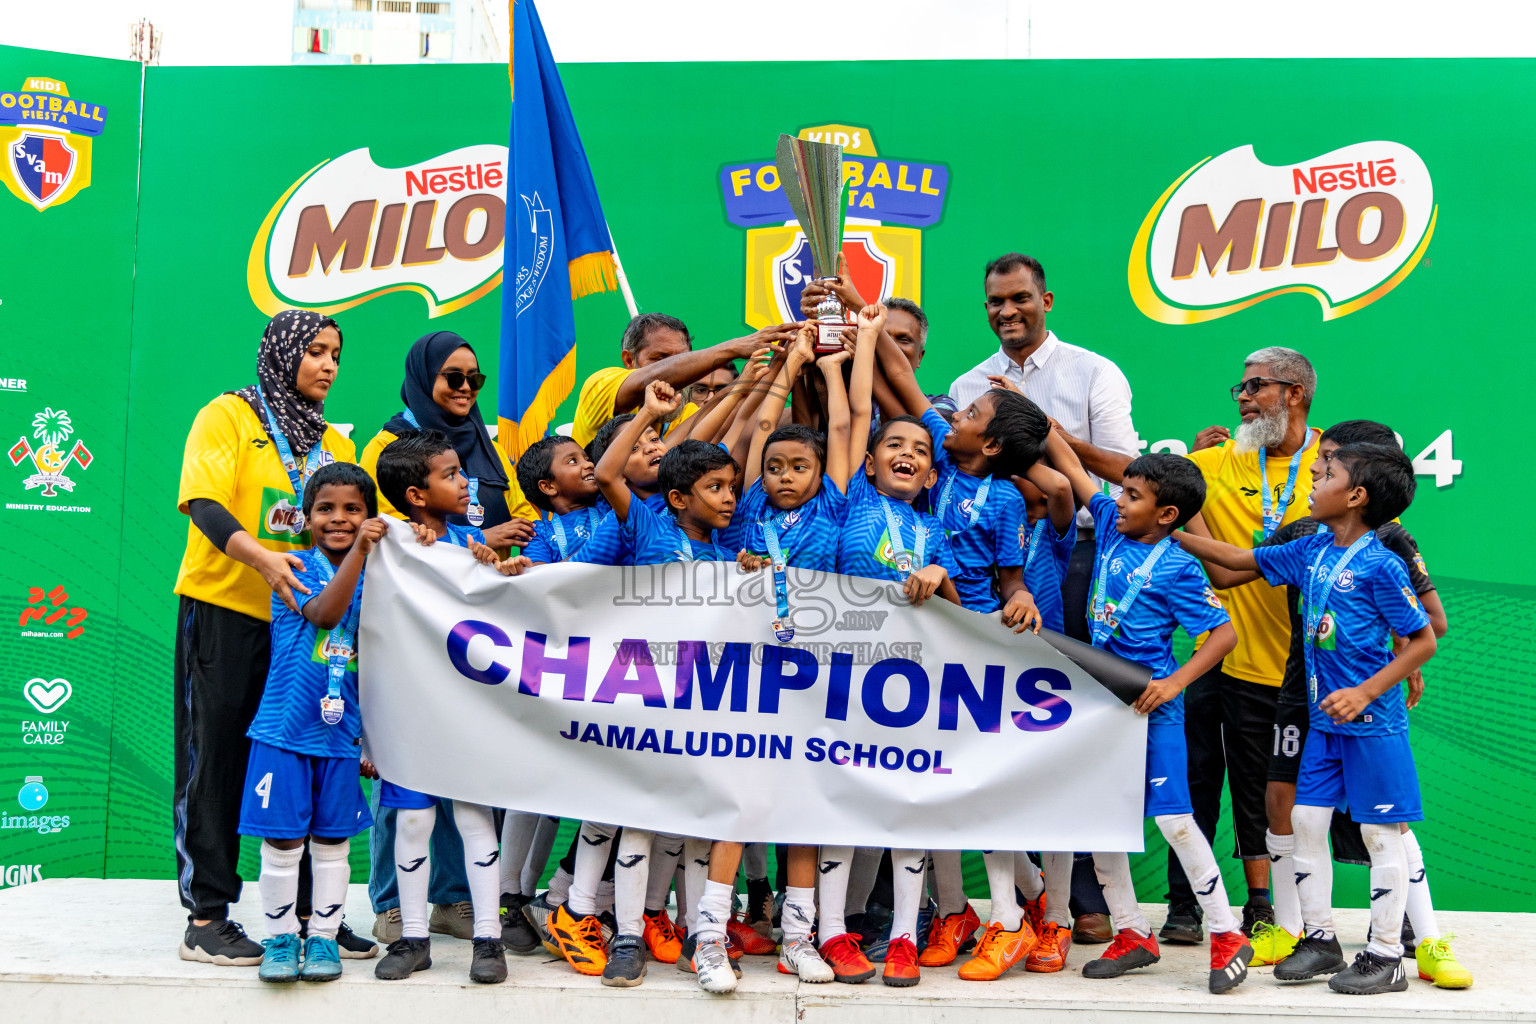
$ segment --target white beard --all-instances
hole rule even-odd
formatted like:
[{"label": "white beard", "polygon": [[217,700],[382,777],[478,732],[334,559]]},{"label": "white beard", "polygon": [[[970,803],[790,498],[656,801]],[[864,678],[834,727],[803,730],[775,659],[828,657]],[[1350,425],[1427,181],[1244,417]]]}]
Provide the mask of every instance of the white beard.
[{"label": "white beard", "polygon": [[1249,454],[1258,452],[1260,448],[1275,449],[1283,443],[1289,426],[1289,416],[1285,406],[1277,405],[1267,412],[1262,413],[1252,421],[1241,423],[1237,431],[1234,448],[1240,454]]}]

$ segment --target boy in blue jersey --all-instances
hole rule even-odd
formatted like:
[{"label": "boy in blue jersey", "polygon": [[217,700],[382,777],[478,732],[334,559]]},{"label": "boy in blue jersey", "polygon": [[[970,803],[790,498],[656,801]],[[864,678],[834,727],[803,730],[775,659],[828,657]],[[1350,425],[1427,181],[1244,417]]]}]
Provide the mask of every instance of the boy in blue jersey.
[{"label": "boy in blue jersey", "polygon": [[[1182,691],[1236,647],[1236,632],[1196,559],[1175,545],[1170,535],[1198,512],[1205,499],[1204,479],[1189,460],[1170,454],[1142,455],[1126,467],[1118,499],[1101,493],[1060,434],[1053,431],[1047,443],[1048,459],[1071,482],[1076,500],[1087,506],[1095,521],[1096,577],[1089,598],[1088,615],[1093,645],[1149,668],[1154,675],[1133,708],[1148,717],[1145,813],[1153,818],[1191,880],[1211,934],[1209,991],[1228,992],[1245,980],[1253,952],[1232,909],[1210,845],[1194,821],[1188,786]],[[1085,977],[1112,978],[1160,960],[1158,945],[1137,903],[1126,853],[1094,853],[1096,871],[1118,933],[1102,957],[1084,965]],[[1172,654],[1171,636],[1177,626],[1192,637],[1207,634],[1204,644],[1180,667]]]},{"label": "boy in blue jersey", "polygon": [[[430,545],[440,538],[469,550],[476,559],[507,575],[517,575],[527,566],[526,556],[500,561],[478,528],[449,522],[449,516],[466,512],[469,502],[468,484],[457,455],[447,437],[438,431],[426,430],[403,435],[381,451],[376,471],[381,491],[394,507],[405,513],[421,544]],[[431,966],[427,908],[431,837],[436,821],[438,798],[381,780],[380,807],[396,809],[394,853],[400,898],[401,937],[390,945],[374,971],[381,980],[400,980]],[[474,920],[471,981],[495,984],[505,980],[506,970],[499,910],[499,849],[492,808],[455,799],[451,816],[462,842]]]},{"label": "boy in blue jersey", "polygon": [[549,517],[535,523],[535,537],[522,551],[532,565],[561,562],[573,558],[591,536],[604,513],[596,507],[599,497],[594,464],[587,451],[569,437],[554,435],[535,442],[519,458],[516,467],[519,484],[531,502]]},{"label": "boy in blue jersey", "polygon": [[[1401,824],[1424,819],[1409,738],[1402,681],[1434,655],[1435,633],[1411,586],[1403,560],[1383,546],[1375,530],[1400,515],[1410,505],[1415,489],[1413,466],[1401,449],[1379,444],[1346,444],[1333,453],[1309,497],[1312,518],[1328,530],[1284,544],[1247,551],[1203,538],[1188,538],[1184,545],[1200,557],[1232,570],[1259,570],[1272,585],[1288,584],[1301,590],[1310,728],[1303,748],[1292,819],[1295,842],[1294,857],[1305,935],[1293,952],[1275,966],[1276,980],[1295,981],[1333,973],[1330,988],[1352,995],[1406,990],[1401,931],[1409,882]],[[1372,925],[1368,946],[1346,967],[1331,919],[1332,864],[1326,843],[1334,806],[1347,806],[1359,824],[1371,859]],[[1394,656],[1392,633],[1407,641]]]},{"label": "boy in blue jersey", "polygon": [[[658,475],[661,458],[669,450],[653,424],[643,428],[628,444],[628,454],[623,463],[623,477],[631,493],[656,512],[665,512],[667,508],[665,495],[659,491]],[[595,507],[602,515],[587,543],[571,557],[571,561],[610,565],[631,565],[632,553],[622,536],[622,527],[600,487]],[[600,427],[587,449],[594,466],[600,463],[622,431],[633,422],[637,414],[627,413],[613,417]]]},{"label": "boy in blue jersey", "polygon": [[[259,888],[270,933],[259,973],[264,982],[333,981],[342,971],[336,936],[350,878],[349,839],[370,827],[371,820],[359,781],[361,720],[357,705],[356,644],[364,560],[388,528],[378,516],[375,484],[364,471],[351,463],[331,463],[314,472],[304,490],[301,507],[316,545],[298,554],[307,588],[292,589],[297,610],[291,610],[274,594],[272,603],[270,668],[260,704],[247,734],[252,741],[240,818],[240,834],[262,838]],[[297,915],[298,878],[306,837],[310,838],[313,912],[301,953]]]}]

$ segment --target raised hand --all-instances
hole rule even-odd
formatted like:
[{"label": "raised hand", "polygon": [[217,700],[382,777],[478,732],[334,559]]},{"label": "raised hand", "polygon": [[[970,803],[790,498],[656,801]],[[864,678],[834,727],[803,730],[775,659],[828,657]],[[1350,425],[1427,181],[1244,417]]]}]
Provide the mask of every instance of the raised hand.
[{"label": "raised hand", "polygon": [[656,380],[649,384],[646,391],[643,411],[654,421],[667,419],[681,407],[683,397],[672,385],[663,380]]},{"label": "raised hand", "polygon": [[877,332],[883,328],[886,322],[887,310],[882,303],[874,303],[865,306],[860,309],[857,317],[859,328],[870,328]]}]

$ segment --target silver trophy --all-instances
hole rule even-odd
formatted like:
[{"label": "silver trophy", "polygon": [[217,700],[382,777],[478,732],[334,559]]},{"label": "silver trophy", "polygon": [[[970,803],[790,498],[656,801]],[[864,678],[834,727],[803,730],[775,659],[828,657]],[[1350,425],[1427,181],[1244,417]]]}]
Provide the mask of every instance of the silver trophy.
[{"label": "silver trophy", "polygon": [[[781,186],[810,245],[815,279],[822,284],[836,283],[841,252],[845,210],[842,147],[835,144],[809,141],[781,133],[777,146],[775,163]],[[842,333],[848,322],[845,307],[831,291],[816,306],[818,333],[815,349],[819,354],[842,350]]]}]

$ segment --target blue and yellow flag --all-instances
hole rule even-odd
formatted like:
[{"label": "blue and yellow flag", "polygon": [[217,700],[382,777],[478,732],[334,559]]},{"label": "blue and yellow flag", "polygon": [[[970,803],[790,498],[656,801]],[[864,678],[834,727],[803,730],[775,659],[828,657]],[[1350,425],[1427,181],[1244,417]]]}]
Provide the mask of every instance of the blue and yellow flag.
[{"label": "blue and yellow flag", "polygon": [[512,96],[503,280],[498,442],[514,462],[530,444],[543,437],[555,412],[574,387],[576,351],[572,299],[618,287],[610,236],[587,160],[533,0],[510,0],[512,40],[509,68]]}]

